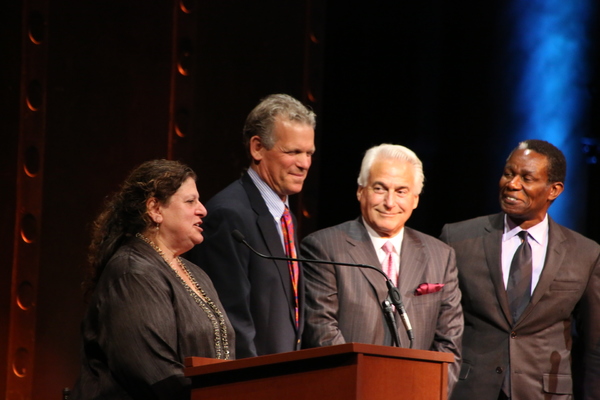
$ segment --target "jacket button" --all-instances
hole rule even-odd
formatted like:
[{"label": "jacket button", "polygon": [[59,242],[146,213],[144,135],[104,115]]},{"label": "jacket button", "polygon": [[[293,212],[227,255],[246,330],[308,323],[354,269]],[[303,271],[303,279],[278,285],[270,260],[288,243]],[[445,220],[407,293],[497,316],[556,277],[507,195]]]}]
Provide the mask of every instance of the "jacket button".
[{"label": "jacket button", "polygon": [[517,337],[517,333],[513,331],[510,336],[513,340],[514,339]]},{"label": "jacket button", "polygon": [[496,373],[501,374],[503,373],[503,368],[501,367],[497,367],[496,369]]}]

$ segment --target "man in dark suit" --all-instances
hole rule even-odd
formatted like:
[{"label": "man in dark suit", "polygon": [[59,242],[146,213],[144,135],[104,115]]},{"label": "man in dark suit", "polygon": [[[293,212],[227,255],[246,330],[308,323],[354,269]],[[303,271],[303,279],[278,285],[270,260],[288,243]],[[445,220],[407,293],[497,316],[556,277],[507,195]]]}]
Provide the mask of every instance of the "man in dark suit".
[{"label": "man in dark suit", "polygon": [[[424,179],[421,162],[412,151],[403,146],[384,144],[369,149],[364,156],[358,181],[357,197],[360,203],[362,217],[311,234],[302,241],[301,250],[304,258],[363,264],[381,267],[398,287],[415,335],[414,348],[454,353],[456,361],[450,367],[449,388],[456,381],[459,365],[463,323],[454,250],[437,239],[404,226],[417,206]],[[304,339],[304,347],[324,346],[352,342],[386,345],[392,345],[393,335],[380,306],[388,295],[385,278],[377,271],[361,268],[305,263],[306,291],[306,321]],[[409,347],[409,340],[403,325],[395,316],[402,347]]]},{"label": "man in dark suit", "polygon": [[238,230],[245,236],[248,243],[261,253],[280,257],[295,255],[293,219],[288,210],[288,196],[300,192],[315,150],[314,143],[315,114],[295,99],[286,95],[271,95],[262,100],[248,116],[244,128],[243,137],[250,159],[250,167],[242,177],[225,188],[206,203],[208,214],[204,221],[204,242],[188,253],[187,257],[206,271],[211,278],[236,333],[236,356],[240,358],[299,350],[304,318],[304,289],[302,271],[296,264],[260,258],[232,237],[232,230]]},{"label": "man in dark suit", "polygon": [[470,399],[487,400],[505,399],[524,400],[573,399],[572,359],[572,322],[575,317],[585,353],[582,376],[585,399],[600,399],[600,245],[554,222],[547,214],[548,208],[563,191],[567,162],[561,151],[549,143],[541,140],[528,140],[523,142],[510,154],[499,182],[502,213],[478,218],[444,226],[441,238],[455,249],[465,316],[463,363],[459,379],[452,398],[456,400]]}]

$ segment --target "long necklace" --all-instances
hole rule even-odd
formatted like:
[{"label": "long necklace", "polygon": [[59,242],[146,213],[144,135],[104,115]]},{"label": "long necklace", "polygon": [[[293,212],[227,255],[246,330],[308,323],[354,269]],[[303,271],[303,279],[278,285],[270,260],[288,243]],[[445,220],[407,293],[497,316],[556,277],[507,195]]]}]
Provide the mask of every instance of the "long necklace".
[{"label": "long necklace", "polygon": [[164,253],[153,241],[138,232],[136,236],[148,244],[160,255],[177,277],[179,281],[183,284],[186,290],[207,315],[213,326],[215,341],[216,358],[228,360],[230,355],[227,333],[227,328],[223,314],[216,305],[204,291],[181,259],[180,257],[176,257],[178,264],[190,280],[198,293],[190,287],[177,270],[171,264],[167,259]]}]

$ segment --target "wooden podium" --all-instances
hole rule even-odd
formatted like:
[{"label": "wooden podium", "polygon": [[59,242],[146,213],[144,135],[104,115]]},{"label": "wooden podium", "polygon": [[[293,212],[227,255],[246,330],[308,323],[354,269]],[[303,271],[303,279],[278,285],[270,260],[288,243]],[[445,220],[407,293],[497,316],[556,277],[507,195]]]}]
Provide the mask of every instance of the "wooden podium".
[{"label": "wooden podium", "polygon": [[321,400],[376,400],[380,399],[447,400],[448,364],[454,361],[454,355],[446,353],[353,343],[339,345],[230,361],[191,357],[186,359],[185,375],[192,379],[192,400],[233,399],[284,400]]}]

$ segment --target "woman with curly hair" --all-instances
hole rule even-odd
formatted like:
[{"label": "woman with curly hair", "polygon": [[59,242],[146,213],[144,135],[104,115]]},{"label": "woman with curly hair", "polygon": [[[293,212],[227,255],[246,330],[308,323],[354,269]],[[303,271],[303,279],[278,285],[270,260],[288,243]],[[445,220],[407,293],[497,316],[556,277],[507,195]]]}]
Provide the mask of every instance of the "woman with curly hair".
[{"label": "woman with curly hair", "polygon": [[81,373],[70,399],[189,399],[190,383],[183,375],[184,357],[197,356],[224,359],[234,359],[234,332],[208,276],[200,268],[179,256],[203,241],[201,224],[206,211],[199,199],[196,183],[196,174],[188,167],[176,161],[154,160],[145,163],[135,169],[108,202],[94,224],[89,256],[89,270],[86,287],[90,303],[82,324],[83,348]]}]

